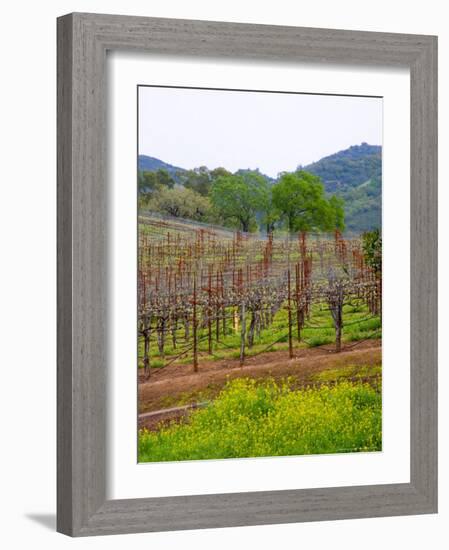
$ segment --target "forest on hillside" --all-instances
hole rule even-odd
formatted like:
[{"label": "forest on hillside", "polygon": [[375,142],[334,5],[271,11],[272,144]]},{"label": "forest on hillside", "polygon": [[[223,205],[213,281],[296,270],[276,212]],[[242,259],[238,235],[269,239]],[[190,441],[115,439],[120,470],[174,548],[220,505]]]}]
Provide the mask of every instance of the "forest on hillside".
[{"label": "forest on hillside", "polygon": [[299,165],[295,172],[281,172],[275,180],[257,170],[241,169],[233,173],[222,167],[211,169],[205,166],[187,170],[149,156],[140,155],[138,178],[140,207],[167,215],[220,225],[249,232],[259,231],[266,232],[286,229],[291,221],[291,214],[286,213],[286,200],[291,202],[292,196],[296,197],[297,209],[307,205],[308,215],[302,215],[297,230],[316,231],[330,231],[337,228],[351,234],[358,234],[381,227],[382,154],[381,147],[362,143],[303,167]]},{"label": "forest on hillside", "polygon": [[344,231],[344,214],[343,201],[334,195],[327,197],[319,177],[302,170],[292,173],[283,173],[274,184],[269,183],[263,175],[256,171],[238,171],[233,174],[222,168],[211,170],[203,167],[199,169],[187,171],[177,175],[178,181],[165,169],[160,169],[154,172],[142,172],[139,177],[140,204],[142,208],[174,217],[215,224],[249,233],[257,231],[268,234],[278,229],[286,229],[291,233],[302,232],[331,232],[336,229]]},{"label": "forest on hillside", "polygon": [[138,357],[139,425],[138,450],[140,462],[378,451],[382,448],[382,363],[381,352],[382,320],[382,242],[380,230],[381,166],[380,149],[363,143],[313,164],[270,178],[258,170],[242,169],[232,172],[223,167],[183,169],[152,157],[139,157],[138,292]]}]

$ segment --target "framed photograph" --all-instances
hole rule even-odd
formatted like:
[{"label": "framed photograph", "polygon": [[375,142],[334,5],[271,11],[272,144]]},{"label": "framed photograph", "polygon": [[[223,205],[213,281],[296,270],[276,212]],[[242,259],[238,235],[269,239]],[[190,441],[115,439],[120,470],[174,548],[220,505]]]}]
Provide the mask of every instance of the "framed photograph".
[{"label": "framed photograph", "polygon": [[430,36],[393,34],[75,13],[58,18],[58,532],[77,536],[431,513],[437,512],[437,38]]}]

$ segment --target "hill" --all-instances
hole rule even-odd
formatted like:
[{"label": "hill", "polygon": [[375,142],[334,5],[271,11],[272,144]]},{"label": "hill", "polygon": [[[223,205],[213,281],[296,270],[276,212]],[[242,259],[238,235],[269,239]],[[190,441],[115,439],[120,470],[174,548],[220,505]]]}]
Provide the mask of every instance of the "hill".
[{"label": "hill", "polygon": [[[382,150],[381,146],[362,143],[323,158],[316,162],[305,166],[298,166],[298,168],[313,173],[321,178],[328,194],[335,194],[345,200],[345,219],[347,232],[359,233],[376,228],[381,226],[382,159]],[[160,169],[166,170],[176,182],[182,184],[192,171],[172,165],[156,158],[140,154],[138,161],[139,171],[156,171]],[[274,184],[275,180],[261,173],[270,184]],[[200,172],[195,177],[201,179],[202,174],[209,182],[209,177]],[[240,169],[236,173],[243,174],[248,170]]]},{"label": "hill", "polygon": [[[160,169],[166,170],[175,180],[182,179],[182,175],[186,174],[189,170],[185,168],[178,167],[165,162],[157,158],[145,155],[139,155],[138,160],[138,168],[140,172],[147,171],[156,171]],[[265,179],[273,184],[276,180],[265,174],[261,173],[258,169],[252,170],[249,168],[244,169],[242,168],[235,173],[243,175],[249,172],[256,172],[261,174]]]},{"label": "hill", "polygon": [[145,155],[139,155],[138,160],[138,168],[140,172],[147,171],[155,171],[163,169],[173,176],[175,176],[177,172],[184,172],[185,169],[172,165],[154,157],[149,156]]},{"label": "hill", "polygon": [[315,174],[322,179],[327,193],[337,195],[343,198],[345,202],[346,229],[357,233],[381,226],[381,200],[382,178],[382,146],[364,144],[355,145],[329,156],[309,165],[299,168]]}]

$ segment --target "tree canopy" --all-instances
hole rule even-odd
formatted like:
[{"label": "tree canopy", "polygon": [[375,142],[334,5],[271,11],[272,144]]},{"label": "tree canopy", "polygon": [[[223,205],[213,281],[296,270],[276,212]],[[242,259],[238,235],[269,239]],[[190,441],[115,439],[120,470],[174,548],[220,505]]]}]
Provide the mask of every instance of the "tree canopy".
[{"label": "tree canopy", "polygon": [[198,221],[207,221],[208,213],[210,209],[210,203],[209,199],[189,189],[181,187],[176,187],[171,189],[167,188],[162,188],[157,191],[152,199],[151,205],[156,211],[176,217],[187,218]]},{"label": "tree canopy", "polygon": [[256,170],[240,170],[233,174],[222,168],[211,170],[204,166],[193,170],[185,171],[175,179],[166,169],[159,169],[153,172],[146,171],[139,174],[139,197],[142,205],[156,211],[176,217],[189,218],[198,221],[212,222],[239,229],[245,232],[260,230],[269,233],[284,226],[291,234],[301,231],[312,232],[329,232],[335,229],[343,230],[345,226],[344,200],[335,196],[326,196],[324,187],[319,177],[303,170],[292,173],[282,173],[277,181],[271,180]]},{"label": "tree canopy", "polygon": [[337,228],[344,229],[344,212],[342,202],[336,197],[326,198],[324,188],[319,177],[301,170],[294,173],[283,173],[278,182],[273,188],[273,203],[285,221],[287,229],[291,234],[300,231],[331,231]]},{"label": "tree canopy", "polygon": [[187,170],[181,174],[179,174],[179,179],[183,186],[199,193],[204,196],[208,196],[214,180],[223,175],[230,175],[232,174],[223,168],[216,168],[210,171],[205,165],[191,170]]},{"label": "tree canopy", "polygon": [[173,178],[166,169],[159,169],[155,171],[147,171],[139,172],[138,179],[139,193],[150,193],[154,191],[163,187],[173,188],[175,182]]},{"label": "tree canopy", "polygon": [[256,222],[256,214],[263,206],[267,191],[267,182],[260,174],[253,172],[248,172],[241,175],[232,174],[220,176],[215,180],[211,188],[210,198],[213,206],[225,220],[236,221],[242,231],[249,232]]}]

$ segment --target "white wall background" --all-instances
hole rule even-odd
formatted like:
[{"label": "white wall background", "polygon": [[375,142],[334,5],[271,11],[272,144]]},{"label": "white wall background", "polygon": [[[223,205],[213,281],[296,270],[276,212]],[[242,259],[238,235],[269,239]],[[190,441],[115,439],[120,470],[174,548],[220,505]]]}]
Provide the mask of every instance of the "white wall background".
[{"label": "white wall background", "polygon": [[449,198],[449,170],[446,160],[448,147],[449,39],[444,3],[438,0],[408,1],[377,0],[373,2],[320,0],[299,3],[286,0],[268,0],[212,2],[207,0],[111,1],[90,0],[31,2],[18,0],[3,5],[0,55],[2,74],[0,108],[1,155],[0,246],[2,265],[0,271],[0,411],[1,433],[0,471],[1,543],[6,548],[105,548],[136,547],[197,549],[254,547],[261,548],[284,547],[366,549],[399,546],[409,548],[447,548],[447,526],[449,518],[448,439],[449,400],[445,398],[449,380],[447,365],[449,356],[443,339],[449,328],[444,311],[449,304],[444,282],[449,276],[445,246],[441,247],[441,310],[440,429],[440,513],[435,516],[392,518],[123,536],[71,540],[54,532],[55,515],[55,341],[56,319],[55,285],[56,203],[55,182],[56,16],[73,11],[85,11],[167,17],[412,33],[438,34],[440,57],[440,168],[441,243],[448,234],[449,218],[443,209]]}]

